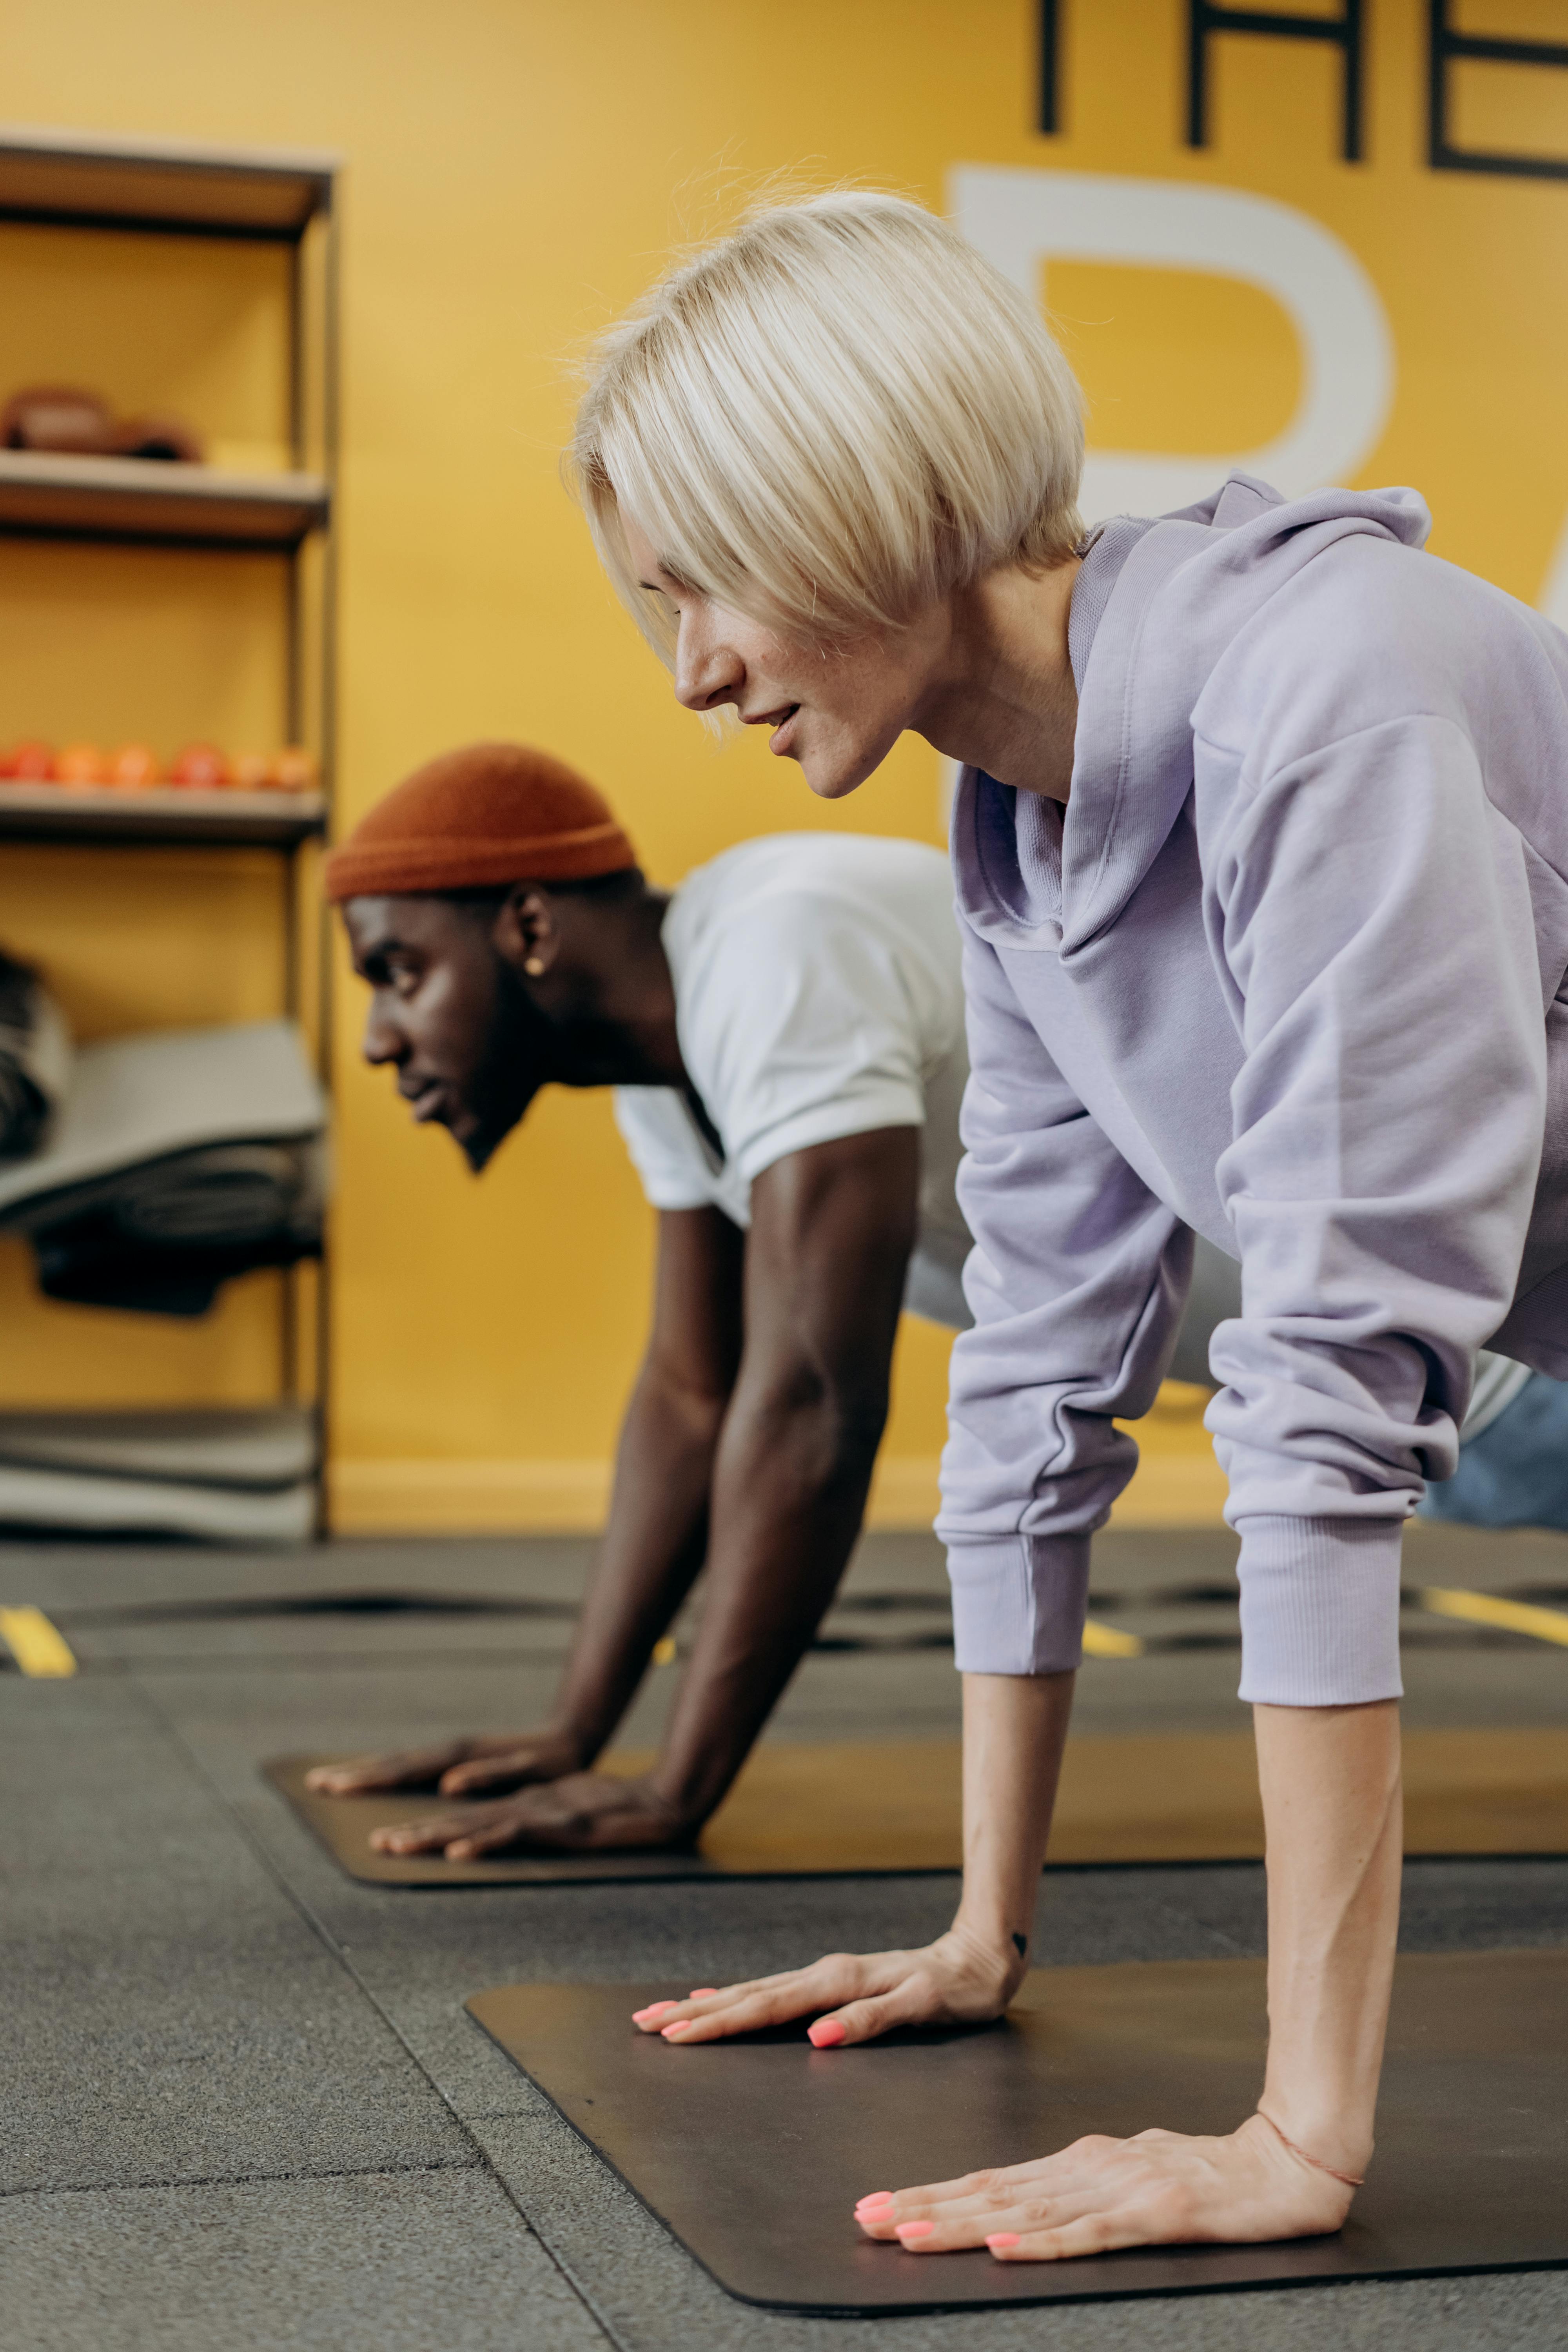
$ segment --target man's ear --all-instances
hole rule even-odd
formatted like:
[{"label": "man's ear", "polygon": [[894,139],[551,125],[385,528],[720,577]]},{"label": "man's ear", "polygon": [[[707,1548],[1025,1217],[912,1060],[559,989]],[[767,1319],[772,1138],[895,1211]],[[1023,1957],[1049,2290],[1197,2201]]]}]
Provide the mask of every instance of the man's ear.
[{"label": "man's ear", "polygon": [[560,951],[561,937],[552,895],[536,885],[518,885],[513,887],[500,909],[492,933],[492,944],[502,958],[530,979],[542,979],[551,970]]}]

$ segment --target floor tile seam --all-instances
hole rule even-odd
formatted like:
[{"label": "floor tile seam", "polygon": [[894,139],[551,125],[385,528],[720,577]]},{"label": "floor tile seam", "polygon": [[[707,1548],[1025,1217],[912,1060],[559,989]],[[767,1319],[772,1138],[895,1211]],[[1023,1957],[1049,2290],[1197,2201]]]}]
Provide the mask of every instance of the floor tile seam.
[{"label": "floor tile seam", "polygon": [[[666,2235],[672,2249],[689,2264],[704,2284],[726,2293],[714,2276],[646,2200],[616,2165],[585,2137],[539,2085],[524,2075],[536,2105],[531,2118],[527,2110],[503,2111],[493,2118],[472,2118],[476,2124],[483,2120],[510,2123],[546,2120],[564,2126],[640,2215]],[[637,2337],[623,2334],[595,2286],[579,2275],[574,2261],[559,2249],[543,2225],[531,2219],[510,2185],[498,2173],[505,2189],[570,2289],[576,2294],[617,2352],[637,2352]],[[771,2318],[787,2315],[734,2298],[739,2311]]]},{"label": "floor tile seam", "polygon": [[632,2347],[610,2323],[596,2296],[575,2276],[549,2238],[536,2225],[519,2197],[397,2022],[310,1903],[293,1885],[264,1840],[213,1779],[176,1723],[167,1717],[131,1667],[126,1680],[149,1717],[205,1794],[237,1832],[264,1871],[403,2049],[474,2152],[477,2160],[513,2208],[527,2232],[542,2249],[569,2294],[577,2299],[616,2352],[632,2352]]},{"label": "floor tile seam", "polygon": [[60,2181],[23,2188],[0,2188],[0,2203],[47,2196],[153,2193],[168,2189],[195,2189],[257,2185],[285,2185],[385,2177],[412,2178],[428,2175],[494,2170],[480,2150],[470,2156],[411,2164],[390,2162],[321,2168],[222,2172],[200,2176],[174,2174],[126,2180]]}]

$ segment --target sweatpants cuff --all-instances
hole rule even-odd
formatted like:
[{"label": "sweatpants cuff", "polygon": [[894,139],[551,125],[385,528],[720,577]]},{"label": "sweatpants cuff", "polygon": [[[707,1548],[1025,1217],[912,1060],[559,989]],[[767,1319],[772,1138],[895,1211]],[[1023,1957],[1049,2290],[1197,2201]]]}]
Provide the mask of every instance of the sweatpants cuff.
[{"label": "sweatpants cuff", "polygon": [[956,1664],[961,1672],[1026,1675],[1073,1670],[1080,1664],[1089,1582],[1090,1538],[1086,1532],[1054,1536],[1015,1535],[948,1544],[948,1568],[952,1588]]},{"label": "sweatpants cuff", "polygon": [[1362,1704],[1402,1696],[1399,1657],[1399,1599],[1403,1520],[1394,1518],[1259,1517],[1241,1520],[1240,1594],[1243,1663],[1239,1696],[1246,1702],[1300,1706]]}]

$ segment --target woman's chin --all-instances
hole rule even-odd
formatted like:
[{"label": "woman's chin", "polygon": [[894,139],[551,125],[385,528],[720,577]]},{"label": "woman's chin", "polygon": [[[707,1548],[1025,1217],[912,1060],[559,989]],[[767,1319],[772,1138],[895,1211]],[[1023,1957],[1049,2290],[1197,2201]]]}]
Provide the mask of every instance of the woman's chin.
[{"label": "woman's chin", "polygon": [[853,793],[873,771],[859,760],[849,765],[843,759],[803,750],[787,754],[797,761],[809,788],[816,796],[826,800],[837,800]]}]

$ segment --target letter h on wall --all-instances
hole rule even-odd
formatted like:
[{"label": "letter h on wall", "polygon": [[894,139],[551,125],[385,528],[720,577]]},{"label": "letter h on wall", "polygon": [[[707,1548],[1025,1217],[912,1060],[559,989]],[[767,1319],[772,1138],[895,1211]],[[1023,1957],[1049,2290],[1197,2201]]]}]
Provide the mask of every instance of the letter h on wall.
[{"label": "letter h on wall", "polygon": [[[1196,149],[1208,144],[1208,46],[1212,36],[1236,34],[1327,43],[1342,48],[1343,64],[1342,152],[1345,161],[1359,162],[1363,155],[1363,0],[1342,0],[1339,16],[1321,17],[1222,5],[1220,0],[1189,0],[1187,142]],[[1060,58],[1063,0],[1040,0],[1038,20],[1037,129],[1053,135],[1062,129],[1062,83]]]},{"label": "letter h on wall", "polygon": [[1208,56],[1211,36],[1235,34],[1331,43],[1342,51],[1342,154],[1348,163],[1363,159],[1363,0],[1344,0],[1339,16],[1321,17],[1219,5],[1219,0],[1189,0],[1187,143],[1194,149],[1207,145],[1209,108]]}]

